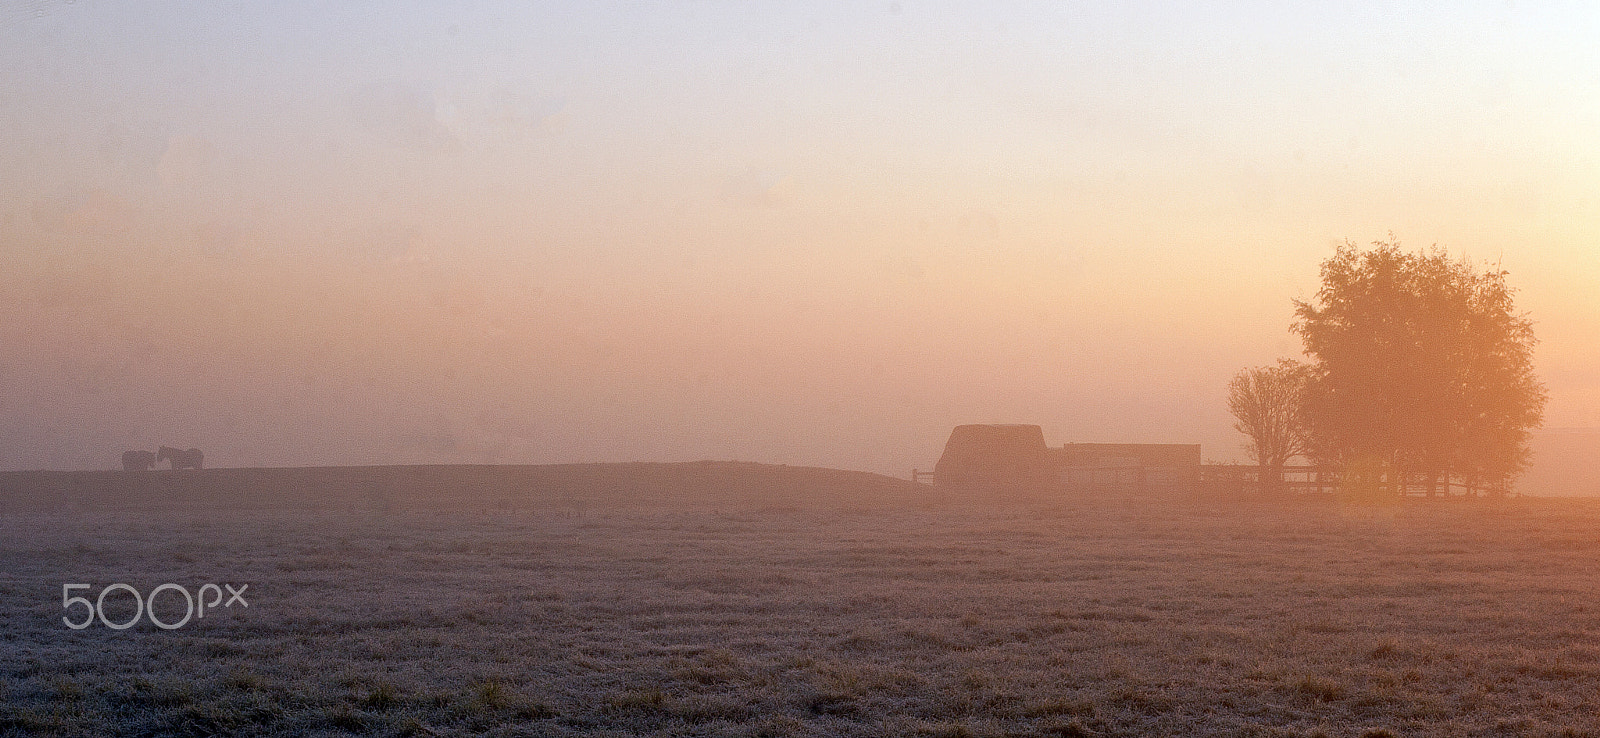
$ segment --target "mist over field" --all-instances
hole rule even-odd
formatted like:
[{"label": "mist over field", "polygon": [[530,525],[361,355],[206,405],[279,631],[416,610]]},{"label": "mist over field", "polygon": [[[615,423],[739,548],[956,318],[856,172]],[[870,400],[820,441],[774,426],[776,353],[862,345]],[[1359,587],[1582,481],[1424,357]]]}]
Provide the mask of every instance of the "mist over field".
[{"label": "mist over field", "polygon": [[612,4],[115,4],[93,0],[0,3],[0,736],[914,736],[954,738],[1600,736],[1600,467],[1600,137],[1600,9],[1590,4],[1255,3],[1179,8],[1157,3]]}]

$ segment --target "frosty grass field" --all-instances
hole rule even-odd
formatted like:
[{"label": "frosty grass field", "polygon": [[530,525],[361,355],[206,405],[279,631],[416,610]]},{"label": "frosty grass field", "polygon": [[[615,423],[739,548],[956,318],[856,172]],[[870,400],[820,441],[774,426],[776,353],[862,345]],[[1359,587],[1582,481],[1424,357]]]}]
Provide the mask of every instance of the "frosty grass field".
[{"label": "frosty grass field", "polygon": [[[1600,544],[1600,507],[1595,501],[1514,499],[1352,509],[1324,503],[1245,507],[1200,503],[1080,502],[1033,508],[791,506],[327,512],[24,512],[0,516],[0,735],[806,735],[1043,736],[1190,735],[1333,736],[1600,735],[1600,608],[1595,585]],[[249,608],[216,609],[176,630],[65,627],[60,588],[66,582],[130,584],[146,593],[160,583],[247,582]],[[109,597],[113,620],[132,615],[131,598]],[[178,598],[161,602],[166,621],[182,614]]]}]

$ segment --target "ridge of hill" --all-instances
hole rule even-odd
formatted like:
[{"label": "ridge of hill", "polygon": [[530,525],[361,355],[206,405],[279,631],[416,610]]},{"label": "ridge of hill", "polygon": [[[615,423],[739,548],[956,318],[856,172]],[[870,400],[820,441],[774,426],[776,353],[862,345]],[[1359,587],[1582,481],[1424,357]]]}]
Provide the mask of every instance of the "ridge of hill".
[{"label": "ridge of hill", "polygon": [[913,505],[929,496],[926,489],[907,481],[869,472],[731,461],[639,462],[536,465],[412,465],[233,468],[138,471],[40,471],[0,472],[0,513],[50,511],[131,511],[193,509],[281,510],[365,512],[399,510],[554,510],[579,512],[591,508],[670,507],[884,507]]}]

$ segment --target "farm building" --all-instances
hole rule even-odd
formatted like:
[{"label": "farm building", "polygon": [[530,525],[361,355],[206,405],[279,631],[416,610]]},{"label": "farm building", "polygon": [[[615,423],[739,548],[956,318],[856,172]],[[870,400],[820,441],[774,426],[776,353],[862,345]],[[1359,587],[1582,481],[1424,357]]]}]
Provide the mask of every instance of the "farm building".
[{"label": "farm building", "polygon": [[1069,490],[1117,488],[1144,489],[1154,491],[1176,491],[1193,490],[1199,481],[1202,460],[1200,444],[1139,444],[1069,443],[1050,450],[1053,469],[1062,488]]},{"label": "farm building", "polygon": [[1025,494],[1046,490],[1055,485],[1056,477],[1040,425],[973,424],[958,426],[954,429],[934,470],[934,484],[940,488],[1002,495]]},{"label": "farm building", "polygon": [[1135,444],[1071,443],[1055,447],[1047,446],[1040,425],[980,424],[955,427],[934,470],[934,485],[942,490],[1010,497],[1033,497],[1055,493],[1095,492],[1100,493],[1179,493],[1195,490],[1200,478],[1201,453],[1199,444]]}]

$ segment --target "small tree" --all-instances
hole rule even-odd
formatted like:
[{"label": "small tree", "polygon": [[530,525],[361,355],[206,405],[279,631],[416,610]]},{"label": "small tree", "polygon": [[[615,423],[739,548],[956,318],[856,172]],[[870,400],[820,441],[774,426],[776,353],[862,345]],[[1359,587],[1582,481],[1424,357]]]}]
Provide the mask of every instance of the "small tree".
[{"label": "small tree", "polygon": [[1349,464],[1374,459],[1402,486],[1407,473],[1422,473],[1431,490],[1440,477],[1457,476],[1476,484],[1504,486],[1527,464],[1529,431],[1539,425],[1546,395],[1532,368],[1533,333],[1531,320],[1515,312],[1505,270],[1476,268],[1465,260],[1453,260],[1442,250],[1408,253],[1392,240],[1375,242],[1367,251],[1347,242],[1321,266],[1322,287],[1312,302],[1296,301],[1297,331],[1314,362],[1303,408],[1309,434],[1324,461]]},{"label": "small tree", "polygon": [[1229,383],[1228,407],[1235,419],[1234,427],[1247,437],[1246,451],[1259,467],[1263,485],[1274,489],[1281,483],[1283,467],[1291,458],[1310,454],[1309,440],[1302,414],[1303,397],[1310,375],[1309,367],[1293,360],[1280,360],[1277,365],[1239,370]]}]

